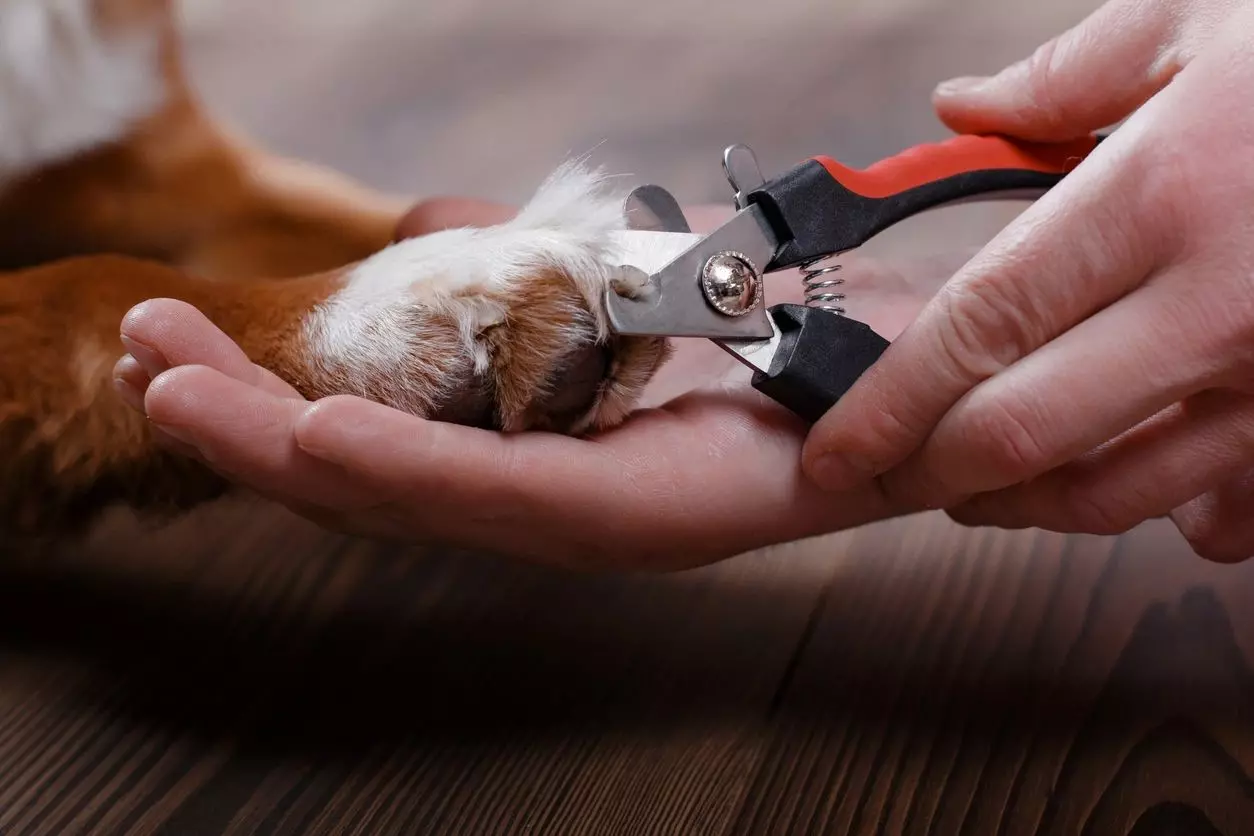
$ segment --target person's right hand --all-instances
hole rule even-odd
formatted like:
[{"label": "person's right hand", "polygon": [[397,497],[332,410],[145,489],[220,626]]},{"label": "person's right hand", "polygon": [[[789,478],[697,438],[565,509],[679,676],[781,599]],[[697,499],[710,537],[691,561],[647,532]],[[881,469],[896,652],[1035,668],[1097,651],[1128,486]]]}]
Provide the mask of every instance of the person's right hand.
[{"label": "person's right hand", "polygon": [[807,472],[830,488],[875,479],[898,501],[943,508],[967,524],[1101,534],[1119,534],[1149,519],[1170,515],[1199,554],[1222,561],[1254,556],[1254,524],[1248,521],[1249,473],[1254,471],[1254,284],[1254,0],[1111,0],[1078,25],[991,78],[964,80],[939,87],[935,103],[942,118],[955,132],[997,134],[1038,141],[1066,141],[1127,120],[1067,177],[959,271],[852,390],[814,427],[805,449]]}]

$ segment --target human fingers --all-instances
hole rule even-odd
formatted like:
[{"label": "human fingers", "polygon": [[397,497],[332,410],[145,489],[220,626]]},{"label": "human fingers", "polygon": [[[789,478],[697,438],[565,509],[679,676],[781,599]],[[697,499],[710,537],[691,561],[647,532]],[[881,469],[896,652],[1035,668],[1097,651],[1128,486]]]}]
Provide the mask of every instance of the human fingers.
[{"label": "human fingers", "polygon": [[1161,207],[1140,199],[1151,176],[1137,153],[1137,131],[1116,133],[1063,182],[1018,216],[939,291],[869,370],[814,426],[804,448],[805,471],[817,483],[832,491],[863,483],[900,464],[921,446],[940,420],[968,392],[1140,285],[1173,239],[1160,233],[1170,221]]},{"label": "human fingers", "polygon": [[978,494],[947,512],[960,524],[1006,528],[1034,527],[1069,533],[1120,534],[1149,519],[1165,516],[1201,495],[1238,477],[1254,460],[1254,398],[1228,390],[1211,390],[1170,408],[1100,447],[1038,478],[996,491]]},{"label": "human fingers", "polygon": [[806,483],[797,464],[801,433],[793,418],[751,392],[693,393],[662,408],[635,415],[627,424],[593,441],[545,434],[502,435],[453,425],[425,422],[360,399],[328,398],[311,407],[295,428],[299,445],[311,454],[341,466],[350,477],[370,484],[402,512],[414,530],[454,544],[583,568],[673,569],[699,565],[772,543],[788,541],[889,516],[892,510],[875,491],[864,489],[836,504]]},{"label": "human fingers", "polygon": [[[116,393],[129,407],[142,414],[144,413],[144,397],[151,380],[146,370],[133,356],[125,354],[116,362],[113,372],[113,385]],[[154,426],[149,424],[150,430],[156,443],[168,450],[184,457],[200,460],[197,451],[190,446],[176,439]]]},{"label": "human fingers", "polygon": [[1244,362],[1244,352],[1238,350],[1245,328],[1228,328],[1214,315],[1212,294],[1199,286],[1207,283],[1195,268],[1161,276],[1024,357],[1004,371],[978,384],[951,408],[907,461],[881,477],[887,492],[942,508],[969,496],[1032,480],[1082,455],[1179,402],[1234,380]]},{"label": "human fingers", "polygon": [[151,422],[159,430],[195,450],[196,458],[224,477],[266,495],[282,497],[303,504],[342,509],[366,508],[373,504],[373,498],[351,483],[338,468],[308,456],[294,443],[293,428],[308,404],[301,399],[285,397],[245,383],[219,370],[201,365],[182,365],[156,376],[148,387],[143,406]]},{"label": "human fingers", "polygon": [[1079,24],[1041,45],[1029,56],[986,78],[970,77],[953,79],[938,86],[932,99],[941,120],[958,133],[1000,133],[1043,142],[1075,139],[1120,121],[1160,91],[1181,68],[1188,54],[1181,47],[1188,30],[1182,25],[1189,3],[1158,0],[1113,0],[1100,7]]},{"label": "human fingers", "polygon": [[114,388],[127,405],[139,412],[143,412],[143,396],[151,380],[144,368],[133,356],[126,354],[121,357],[114,366],[113,377]]},{"label": "human fingers", "polygon": [[135,358],[151,380],[171,368],[182,365],[199,365],[209,367],[248,385],[255,386],[272,395],[283,398],[300,398],[299,394],[288,384],[271,372],[253,363],[236,343],[216,326],[199,310],[186,302],[170,299],[152,299],[137,305],[126,314],[121,324],[121,339],[130,356]]},{"label": "human fingers", "polygon": [[[1200,391],[1246,384],[1251,347],[1246,283],[1241,277],[1250,225],[1242,212],[1254,180],[1227,161],[1248,150],[1248,132],[1237,114],[1217,130],[1199,123],[1208,103],[1226,100],[1231,85],[1248,81],[1249,70],[1220,50],[1193,62],[1188,76],[1141,111],[1111,141],[1121,140],[1113,165],[1125,175],[1114,185],[1126,194],[1098,190],[1095,196],[1133,213],[1124,219],[1078,210],[1092,225],[1067,240],[1055,239],[1057,247],[1102,247],[1114,257],[1082,283],[1045,283],[1022,275],[1000,311],[1000,324],[975,329],[975,340],[960,340],[961,350],[975,343],[977,359],[997,360],[996,336],[1015,336],[1021,352],[1010,351],[1010,362],[972,384],[927,430],[927,436],[882,479],[889,494],[945,507],[966,495],[991,491],[1039,476]],[[1031,333],[1067,301],[1038,288],[1061,288],[1091,309],[1083,321],[1044,327],[1042,340]],[[945,370],[953,355],[941,345],[931,368]],[[961,321],[971,313],[955,305],[947,313]],[[1043,257],[1039,265],[1054,279],[1050,257]],[[930,382],[917,386],[911,395],[934,388]],[[1032,304],[1045,298],[1045,317]],[[1066,266],[1065,256],[1055,254],[1053,261]]]},{"label": "human fingers", "polygon": [[1245,561],[1254,555],[1254,515],[1249,514],[1254,501],[1254,470],[1250,470],[1224,484],[1220,485],[1173,510],[1170,518],[1198,555],[1214,562],[1231,564]]}]

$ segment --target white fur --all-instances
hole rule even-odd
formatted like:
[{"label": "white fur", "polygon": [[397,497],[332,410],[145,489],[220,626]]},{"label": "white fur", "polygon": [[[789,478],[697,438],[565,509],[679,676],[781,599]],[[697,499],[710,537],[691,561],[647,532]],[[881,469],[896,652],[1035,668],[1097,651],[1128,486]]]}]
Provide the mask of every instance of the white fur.
[{"label": "white fur", "polygon": [[[423,337],[412,333],[412,308],[453,314],[459,326],[462,348],[472,357],[477,371],[482,371],[490,360],[479,338],[484,330],[505,320],[510,300],[525,298],[527,277],[547,268],[556,268],[574,280],[597,321],[598,336],[604,337],[608,326],[602,302],[604,291],[623,274],[618,268],[626,255],[616,234],[624,228],[623,193],[610,187],[607,177],[575,160],[557,168],[515,218],[496,227],[444,231],[393,245],[356,266],[341,289],[316,309],[306,322],[306,339],[317,362],[343,369],[355,378],[377,378],[380,372],[393,374],[415,361],[414,344]],[[658,242],[648,257],[656,261],[661,250],[677,248],[678,242]]]},{"label": "white fur", "polygon": [[161,104],[165,90],[159,62],[160,34],[156,27],[104,30],[93,18],[93,0],[0,0],[0,182],[123,136],[134,121],[154,112]]}]

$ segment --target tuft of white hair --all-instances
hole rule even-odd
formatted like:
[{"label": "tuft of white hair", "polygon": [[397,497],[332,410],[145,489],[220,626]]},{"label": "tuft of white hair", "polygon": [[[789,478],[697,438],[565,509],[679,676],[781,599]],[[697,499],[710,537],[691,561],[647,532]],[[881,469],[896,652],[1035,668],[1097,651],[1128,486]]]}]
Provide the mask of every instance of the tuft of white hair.
[{"label": "tuft of white hair", "polygon": [[[599,339],[609,332],[603,304],[604,291],[620,277],[618,232],[626,228],[624,205],[627,192],[602,170],[589,167],[585,158],[568,160],[552,172],[513,219],[493,227],[449,229],[391,245],[350,270],[340,289],[313,310],[304,324],[306,342],[317,366],[336,369],[341,377],[376,381],[386,377],[397,381],[412,364],[447,366],[451,358],[433,356],[437,342],[424,352],[422,333],[415,333],[415,322],[444,316],[456,322],[460,346],[472,358],[475,372],[482,373],[491,361],[480,335],[506,320],[511,302],[526,300],[528,278],[553,269],[571,278],[593,318]],[[424,393],[397,391],[393,396],[420,408]]]}]

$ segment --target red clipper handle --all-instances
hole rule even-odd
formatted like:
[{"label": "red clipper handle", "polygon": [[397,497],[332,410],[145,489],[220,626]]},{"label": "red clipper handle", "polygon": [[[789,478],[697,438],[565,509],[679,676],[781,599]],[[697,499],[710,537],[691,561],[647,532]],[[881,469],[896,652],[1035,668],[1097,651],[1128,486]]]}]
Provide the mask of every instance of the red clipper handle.
[{"label": "red clipper handle", "polygon": [[749,201],[760,205],[783,242],[769,270],[781,269],[855,248],[883,230],[915,214],[943,204],[1009,192],[1044,192],[1056,185],[1093,151],[1104,137],[1094,136],[1064,143],[1026,143],[999,136],[961,135],[940,143],[917,146],[858,171],[825,156],[814,157],[749,195]]},{"label": "red clipper handle", "polygon": [[[1065,143],[1024,143],[998,136],[961,135],[939,143],[919,145],[880,161],[863,170],[852,169],[827,156],[813,157],[840,185],[866,198],[885,198],[966,174],[987,173],[994,175],[1027,172],[1061,177],[1068,173],[1094,150],[1100,140],[1095,136]],[[981,191],[996,189],[996,180],[990,180]]]}]

